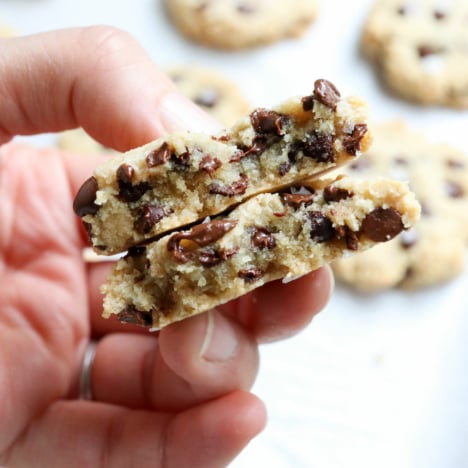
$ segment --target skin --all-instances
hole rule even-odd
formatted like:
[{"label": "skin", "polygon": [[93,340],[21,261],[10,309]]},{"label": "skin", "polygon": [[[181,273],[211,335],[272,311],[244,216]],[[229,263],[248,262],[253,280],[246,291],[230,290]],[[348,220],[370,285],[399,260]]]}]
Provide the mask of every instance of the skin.
[{"label": "skin", "polygon": [[[17,143],[6,143],[15,135],[26,135],[81,126],[102,144],[122,151],[143,144],[176,128],[215,129],[217,125],[179,93],[136,42],[125,33],[107,26],[49,32],[40,35],[0,40],[0,145],[0,271],[0,464],[17,467],[63,467],[65,459],[67,467],[222,467],[229,463],[265,425],[266,413],[262,402],[249,392],[258,371],[258,344],[287,338],[301,330],[327,303],[334,283],[329,268],[323,268],[289,284],[273,283],[214,311],[180,322],[154,333],[100,317],[102,299],[98,290],[110,267],[105,263],[83,263],[82,250],[87,244],[81,224],[71,209],[75,192],[102,158],[61,153],[52,149],[40,149]],[[83,355],[90,338],[99,339],[92,374],[93,401],[78,400],[77,385]]]}]

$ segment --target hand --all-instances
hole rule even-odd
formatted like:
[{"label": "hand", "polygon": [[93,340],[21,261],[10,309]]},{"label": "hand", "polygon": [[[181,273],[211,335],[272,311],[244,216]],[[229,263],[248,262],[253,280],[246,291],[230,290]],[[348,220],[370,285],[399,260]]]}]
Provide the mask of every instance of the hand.
[{"label": "hand", "polygon": [[[81,252],[86,243],[81,224],[71,210],[75,192],[101,160],[11,143],[0,148],[0,402],[0,464],[15,467],[130,467],[172,466],[209,467],[225,466],[265,425],[265,410],[261,402],[249,392],[258,370],[258,343],[287,337],[302,329],[327,302],[332,288],[332,277],[327,267],[289,284],[270,284],[224,307],[169,326],[157,334],[100,318],[102,299],[98,291],[110,267],[106,264],[84,264]],[[95,26],[0,41],[0,144],[16,135],[55,131],[81,126],[104,145],[123,150],[135,147],[178,127],[213,126],[213,122],[179,93],[130,36],[113,28]],[[89,337],[99,338],[92,374],[93,401],[77,400],[77,381]]]}]

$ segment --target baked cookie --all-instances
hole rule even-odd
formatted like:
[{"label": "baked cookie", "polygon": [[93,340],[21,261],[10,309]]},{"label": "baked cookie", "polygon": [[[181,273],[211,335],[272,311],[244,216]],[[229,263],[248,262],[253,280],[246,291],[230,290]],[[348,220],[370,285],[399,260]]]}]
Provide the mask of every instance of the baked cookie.
[{"label": "baked cookie", "polygon": [[405,183],[381,178],[359,181],[346,177],[333,180],[316,179],[302,186],[288,189],[280,193],[266,193],[258,195],[241,204],[229,214],[204,221],[187,230],[172,233],[148,245],[131,249],[125,257],[118,261],[104,288],[104,318],[115,314],[120,321],[159,329],[171,323],[213,308],[242,295],[270,281],[282,278],[286,281],[299,277],[337,258],[364,250],[378,243],[387,241],[414,224],[419,215],[419,205]]},{"label": "baked cookie", "polygon": [[332,169],[352,160],[368,147],[370,140],[367,124],[367,105],[356,97],[342,98],[334,85],[326,80],[316,80],[312,95],[293,98],[272,109],[259,108],[216,136],[186,132],[177,132],[109,160],[96,170],[93,176],[85,182],[75,198],[74,207],[76,214],[83,219],[96,252],[107,255],[120,252],[168,231],[218,213],[260,192],[269,192]]},{"label": "baked cookie", "polygon": [[404,98],[422,104],[437,105],[468,109],[468,2],[464,0],[441,1],[437,0],[378,0],[373,7],[364,27],[362,38],[362,45],[365,52],[375,64],[387,86]]},{"label": "baked cookie", "polygon": [[243,49],[272,43],[286,37],[297,37],[302,35],[316,16],[318,8],[318,0],[291,0],[287,1],[269,0],[164,0],[169,15],[175,26],[188,38],[205,45],[223,49]]},{"label": "baked cookie", "polygon": [[167,73],[181,91],[184,94],[225,126],[230,126],[237,120],[246,114],[250,110],[251,106],[243,96],[235,83],[221,73],[217,71],[210,69],[191,66],[174,66],[166,69]]},{"label": "baked cookie", "polygon": [[371,292],[394,287],[413,289],[432,285],[446,281],[460,274],[464,269],[466,249],[468,238],[468,156],[457,149],[445,144],[428,143],[423,136],[410,131],[403,122],[391,122],[373,128],[374,136],[372,148],[357,161],[343,170],[354,178],[369,178],[377,174],[409,182],[410,187],[422,205],[422,217],[415,227],[387,243],[353,258],[336,261],[333,266],[337,279],[363,292]]}]

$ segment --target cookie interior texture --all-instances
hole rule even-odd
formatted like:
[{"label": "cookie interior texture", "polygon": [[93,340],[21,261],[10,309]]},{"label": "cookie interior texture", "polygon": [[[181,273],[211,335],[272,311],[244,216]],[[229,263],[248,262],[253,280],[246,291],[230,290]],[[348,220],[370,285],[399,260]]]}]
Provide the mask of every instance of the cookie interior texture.
[{"label": "cookie interior texture", "polygon": [[335,86],[326,80],[316,80],[312,95],[292,98],[271,109],[257,109],[218,135],[213,136],[188,132],[177,132],[142,147],[112,158],[97,169],[92,177],[85,182],[76,197],[74,207],[77,214],[82,217],[96,252],[107,255],[120,252],[169,231],[219,213],[258,193],[269,192],[332,169],[354,159],[368,147],[371,138],[367,123],[367,105],[357,97],[342,98]]},{"label": "cookie interior texture", "polygon": [[190,39],[206,46],[228,50],[251,48],[272,43],[284,38],[292,38],[301,36],[308,28],[317,15],[318,9],[318,0],[291,0],[287,2],[272,0],[244,0],[237,2],[230,0],[165,0],[165,4],[168,15],[181,34]]},{"label": "cookie interior texture", "polygon": [[447,106],[458,108],[468,108],[468,30],[468,2],[464,0],[455,0],[448,2],[441,2],[434,0],[411,0],[403,2],[399,0],[377,0],[374,5],[364,26],[362,37],[362,45],[365,52],[375,64],[383,80],[389,88],[404,98],[422,104]]},{"label": "cookie interior texture", "polygon": [[395,287],[414,289],[431,286],[450,280],[464,271],[468,236],[468,155],[448,144],[437,144],[427,141],[424,136],[413,131],[400,121],[373,126],[374,140],[371,149],[354,163],[345,168],[344,172],[352,177],[365,179],[378,175],[409,181],[409,185],[422,205],[421,219],[412,229],[399,235],[393,240],[355,257],[334,262],[333,267],[338,280],[363,292],[374,292]]}]

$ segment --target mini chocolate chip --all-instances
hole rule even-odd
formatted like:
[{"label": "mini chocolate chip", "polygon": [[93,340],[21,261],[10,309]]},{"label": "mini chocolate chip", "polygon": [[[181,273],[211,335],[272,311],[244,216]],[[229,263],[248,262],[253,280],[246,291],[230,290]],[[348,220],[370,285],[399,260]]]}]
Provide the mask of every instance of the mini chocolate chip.
[{"label": "mini chocolate chip", "polygon": [[294,193],[296,194],[288,193],[283,193],[282,196],[283,202],[287,205],[297,209],[302,205],[308,205],[313,201],[314,195],[313,193],[308,194],[304,194]]},{"label": "mini chocolate chip", "polygon": [[446,17],[446,13],[440,10],[434,10],[433,14],[435,19],[440,20],[444,19]]},{"label": "mini chocolate chip", "polygon": [[145,205],[138,208],[136,213],[135,228],[140,234],[145,234],[150,233],[152,229],[163,217],[167,215],[166,211],[163,207],[154,205]]},{"label": "mini chocolate chip", "polygon": [[244,148],[241,150],[239,160],[250,155],[255,156],[259,156],[266,150],[268,145],[265,137],[257,135],[253,139],[250,148]]},{"label": "mini chocolate chip", "polygon": [[274,234],[268,229],[264,227],[255,227],[253,232],[251,236],[251,241],[253,246],[261,250],[266,249],[273,249],[276,245],[276,240]]},{"label": "mini chocolate chip", "polygon": [[179,154],[173,153],[171,156],[171,162],[176,165],[179,166],[185,167],[189,165],[190,161],[191,154],[188,149],[184,152]]},{"label": "mini chocolate chip", "polygon": [[324,200],[328,203],[333,202],[338,202],[345,199],[352,197],[353,193],[347,190],[342,188],[338,188],[334,185],[330,185],[325,187],[323,191]]},{"label": "mini chocolate chip", "polygon": [[85,181],[80,188],[74,200],[73,205],[74,212],[79,216],[82,217],[86,215],[95,215],[99,209],[101,207],[95,203],[96,198],[96,194],[99,188],[97,181],[95,177],[91,177]]},{"label": "mini chocolate chip", "polygon": [[227,186],[222,184],[210,184],[209,188],[210,194],[217,194],[225,196],[230,196],[241,195],[245,193],[248,185],[248,177],[245,173],[240,173],[240,178],[236,181]]},{"label": "mini chocolate chip", "polygon": [[404,249],[408,249],[412,247],[416,244],[418,240],[418,236],[414,230],[410,230],[408,231],[403,231],[399,237],[401,247]]},{"label": "mini chocolate chip", "polygon": [[461,184],[458,183],[453,181],[446,181],[446,190],[449,197],[454,198],[460,198],[464,197],[465,193],[464,189]]},{"label": "mini chocolate chip", "polygon": [[216,220],[196,225],[188,231],[175,233],[169,239],[167,245],[167,249],[172,252],[178,261],[184,263],[190,259],[190,252],[188,252],[179,244],[183,240],[188,240],[200,247],[204,247],[218,240],[235,227],[239,221],[236,220],[222,219],[220,220]]},{"label": "mini chocolate chip", "polygon": [[340,101],[341,95],[335,85],[329,81],[324,79],[315,80],[313,97],[324,105],[334,110],[336,109],[336,104]]},{"label": "mini chocolate chip", "polygon": [[360,231],[373,241],[378,242],[384,242],[393,238],[401,232],[404,228],[400,213],[393,208],[377,208],[367,214],[362,223]]},{"label": "mini chocolate chip", "polygon": [[150,168],[167,163],[170,158],[172,153],[168,143],[164,142],[159,148],[155,149],[149,153],[146,157],[146,163],[148,168]]},{"label": "mini chocolate chip", "polygon": [[438,49],[437,51],[433,46],[427,44],[423,44],[419,46],[418,46],[417,50],[420,58],[424,58],[427,56],[432,55],[438,53]]},{"label": "mini chocolate chip", "polygon": [[197,95],[194,99],[195,103],[203,107],[209,108],[213,108],[218,102],[220,98],[219,92],[215,89],[211,88],[203,88]]},{"label": "mini chocolate chip", "polygon": [[118,197],[127,202],[134,202],[140,199],[146,191],[147,191],[152,187],[146,182],[142,182],[138,184],[133,185],[132,180],[135,174],[135,169],[131,165],[125,164],[121,164],[117,170],[117,180],[119,188],[119,192]]},{"label": "mini chocolate chip", "polygon": [[242,279],[247,283],[252,283],[258,280],[263,277],[264,273],[261,269],[257,268],[251,268],[249,269],[244,269],[239,271],[238,273],[238,277]]},{"label": "mini chocolate chip", "polygon": [[350,135],[343,138],[343,145],[348,154],[352,155],[356,155],[361,149],[361,142],[368,130],[367,124],[356,124],[353,129],[352,133]]},{"label": "mini chocolate chip", "polygon": [[283,124],[286,118],[285,116],[274,111],[265,109],[256,109],[251,113],[250,118],[253,127],[256,133],[263,135],[273,135],[280,136],[284,135]]},{"label": "mini chocolate chip", "polygon": [[333,135],[328,135],[320,134],[314,131],[309,133],[308,134],[306,139],[303,143],[301,150],[302,149],[304,156],[309,157],[319,162],[334,162],[333,141]]},{"label": "mini chocolate chip", "polygon": [[212,177],[214,172],[222,166],[222,163],[218,158],[207,155],[201,159],[199,166],[199,169],[202,170],[206,171],[210,177],[211,178]]},{"label": "mini chocolate chip", "polygon": [[153,324],[152,317],[152,311],[143,311],[139,310],[133,305],[128,305],[127,307],[117,314],[117,319],[121,322],[145,327],[149,327]]},{"label": "mini chocolate chip", "polygon": [[308,219],[310,223],[310,237],[314,240],[318,242],[324,242],[329,240],[333,238],[335,234],[335,230],[332,221],[326,216],[318,211],[311,211],[307,213]]}]

